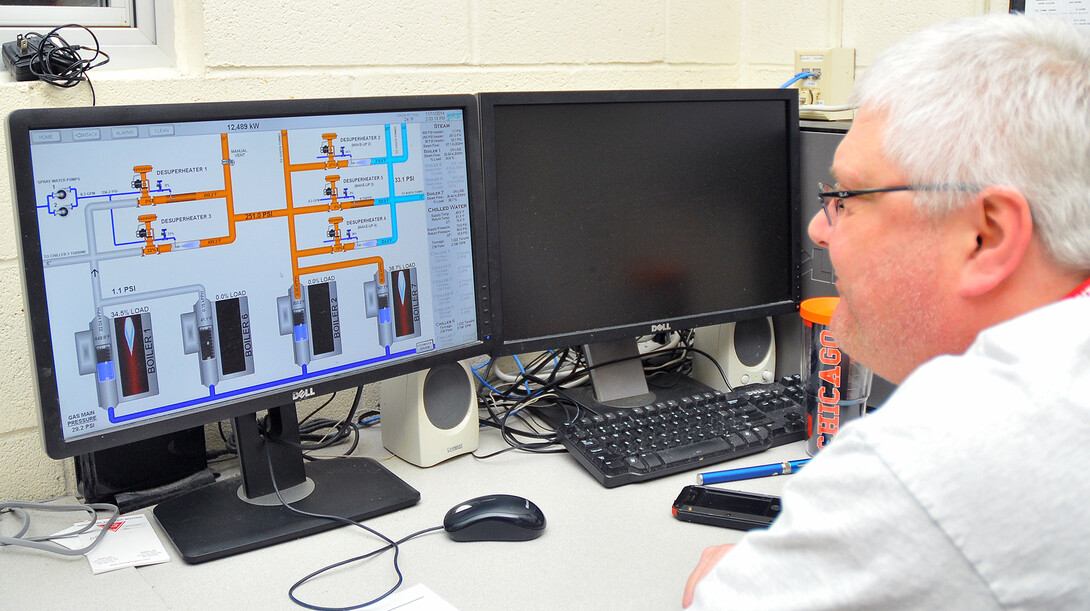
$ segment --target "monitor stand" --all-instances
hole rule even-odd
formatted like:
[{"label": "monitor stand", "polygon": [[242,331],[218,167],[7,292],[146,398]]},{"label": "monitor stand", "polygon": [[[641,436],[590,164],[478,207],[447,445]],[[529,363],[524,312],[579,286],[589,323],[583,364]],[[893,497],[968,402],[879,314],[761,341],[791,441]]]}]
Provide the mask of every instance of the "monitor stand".
[{"label": "monitor stand", "polygon": [[340,457],[304,463],[299,444],[299,428],[294,403],[269,410],[267,428],[270,437],[284,440],[286,444],[267,442],[259,430],[255,413],[234,418],[233,424],[238,446],[242,479],[230,478],[158,504],[154,510],[155,517],[187,563],[195,564],[256,549],[338,527],[344,523],[326,519],[299,515],[282,506],[276,495],[269,467],[271,461],[276,484],[285,499],[298,509],[311,513],[344,517],[359,521],[408,507],[418,502],[421,494],[373,459]]},{"label": "monitor stand", "polygon": [[584,345],[584,352],[590,371],[594,401],[605,406],[633,408],[648,405],[654,402],[657,396],[649,390],[636,338]]}]

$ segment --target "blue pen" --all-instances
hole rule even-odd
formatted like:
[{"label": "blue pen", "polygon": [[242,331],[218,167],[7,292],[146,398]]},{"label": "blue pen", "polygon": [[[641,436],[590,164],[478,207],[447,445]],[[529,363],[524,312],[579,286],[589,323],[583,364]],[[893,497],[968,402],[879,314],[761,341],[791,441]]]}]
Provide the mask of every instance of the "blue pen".
[{"label": "blue pen", "polygon": [[717,471],[697,474],[699,484],[712,484],[784,474],[789,474],[797,470],[807,463],[811,459],[802,459],[792,461]]}]

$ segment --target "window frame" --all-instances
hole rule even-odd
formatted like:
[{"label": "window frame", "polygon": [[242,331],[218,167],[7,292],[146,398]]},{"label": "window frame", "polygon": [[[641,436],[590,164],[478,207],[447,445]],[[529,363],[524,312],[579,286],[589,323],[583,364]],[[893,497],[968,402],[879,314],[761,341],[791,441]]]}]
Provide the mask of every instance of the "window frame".
[{"label": "window frame", "polygon": [[[170,67],[175,65],[173,25],[174,21],[173,4],[171,0],[119,0],[125,4],[126,13],[131,14],[135,24],[131,26],[113,25],[96,25],[90,22],[81,22],[83,11],[121,11],[121,7],[29,7],[9,6],[5,9],[52,9],[46,12],[53,16],[51,21],[30,25],[20,17],[16,18],[21,25],[9,25],[14,19],[0,20],[0,42],[14,41],[19,34],[34,32],[44,35],[56,26],[75,23],[89,27],[98,39],[101,50],[109,54],[110,62],[100,67],[99,71],[112,71],[142,68]],[[88,34],[77,28],[70,28],[59,33],[70,43],[91,46],[93,42]]]},{"label": "window frame", "polygon": [[90,27],[118,27],[127,28],[132,27],[134,0],[110,0],[110,7],[58,6],[7,5],[4,10],[5,16],[0,17],[0,26],[30,27],[43,28],[69,23],[77,23]]}]

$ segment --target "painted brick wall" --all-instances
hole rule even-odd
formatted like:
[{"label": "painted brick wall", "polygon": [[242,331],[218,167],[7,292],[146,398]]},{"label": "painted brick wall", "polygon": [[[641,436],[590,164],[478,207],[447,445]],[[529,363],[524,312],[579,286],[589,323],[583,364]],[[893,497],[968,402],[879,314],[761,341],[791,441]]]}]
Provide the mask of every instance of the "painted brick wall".
[{"label": "painted brick wall", "polygon": [[[103,68],[94,80],[99,105],[117,104],[554,89],[775,87],[792,76],[795,47],[855,46],[860,69],[883,48],[906,33],[949,18],[1006,9],[1006,3],[995,0],[565,0],[405,0],[397,3],[372,0],[333,0],[329,2],[242,0],[227,2],[174,0],[177,67],[126,71]],[[47,498],[76,491],[70,461],[52,462],[40,449],[15,244],[8,173],[0,174],[0,398],[0,500]],[[41,83],[17,83],[0,73],[0,112],[17,108],[90,104],[87,88],[60,90]],[[0,147],[0,166],[7,166],[7,150]]]}]

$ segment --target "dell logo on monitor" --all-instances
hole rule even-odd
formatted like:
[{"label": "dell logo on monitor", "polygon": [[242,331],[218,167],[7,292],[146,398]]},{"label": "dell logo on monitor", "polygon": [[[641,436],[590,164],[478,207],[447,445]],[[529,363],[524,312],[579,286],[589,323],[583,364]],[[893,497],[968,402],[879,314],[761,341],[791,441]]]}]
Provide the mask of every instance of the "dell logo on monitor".
[{"label": "dell logo on monitor", "polygon": [[651,325],[651,332],[654,333],[666,332],[671,330],[671,326],[670,323],[660,323]]},{"label": "dell logo on monitor", "polygon": [[292,401],[297,401],[315,396],[316,395],[315,391],[312,386],[307,388],[293,392],[292,397]]}]

